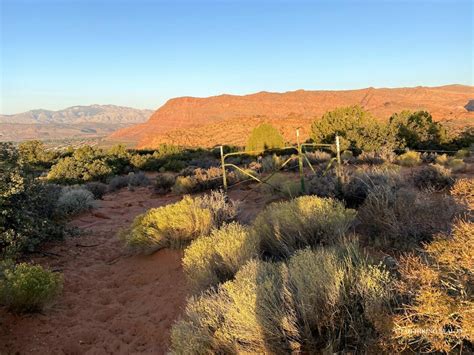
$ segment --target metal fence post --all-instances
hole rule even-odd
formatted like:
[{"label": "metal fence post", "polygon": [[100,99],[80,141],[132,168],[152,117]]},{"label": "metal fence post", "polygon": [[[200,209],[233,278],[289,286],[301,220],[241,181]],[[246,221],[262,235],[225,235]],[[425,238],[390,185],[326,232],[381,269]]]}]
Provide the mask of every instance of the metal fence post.
[{"label": "metal fence post", "polygon": [[340,140],[338,135],[336,135],[336,148],[337,166],[337,170],[336,168],[337,175],[339,179],[341,178],[341,174],[340,169],[341,163],[340,146]]},{"label": "metal fence post", "polygon": [[305,189],[304,173],[303,168],[303,163],[302,148],[299,139],[299,129],[297,129],[296,132],[297,141],[298,157],[299,172],[300,176],[301,186],[301,193],[304,194],[306,190]]},{"label": "metal fence post", "polygon": [[221,162],[222,169],[223,183],[224,191],[227,191],[227,182],[226,175],[225,162],[223,146],[222,145],[220,146]]}]

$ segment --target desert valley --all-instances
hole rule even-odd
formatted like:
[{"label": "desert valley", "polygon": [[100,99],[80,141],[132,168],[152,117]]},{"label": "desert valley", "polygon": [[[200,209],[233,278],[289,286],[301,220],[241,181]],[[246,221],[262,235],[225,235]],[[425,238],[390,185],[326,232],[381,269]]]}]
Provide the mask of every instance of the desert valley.
[{"label": "desert valley", "polygon": [[0,5],[0,307],[0,354],[170,354],[174,355],[301,354],[474,354],[474,99],[472,45],[472,1],[243,1],[155,1],[135,0],[109,1],[1,0]]}]

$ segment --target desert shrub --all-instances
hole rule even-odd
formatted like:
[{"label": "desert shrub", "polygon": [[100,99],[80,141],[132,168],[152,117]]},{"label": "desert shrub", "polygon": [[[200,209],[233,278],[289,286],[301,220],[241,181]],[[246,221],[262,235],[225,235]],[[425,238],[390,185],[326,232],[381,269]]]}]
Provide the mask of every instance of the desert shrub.
[{"label": "desert shrub", "polygon": [[108,190],[108,186],[106,184],[99,182],[89,182],[84,185],[84,188],[92,193],[95,199],[102,199],[102,198]]},{"label": "desert shrub", "polygon": [[421,167],[420,169],[414,172],[413,177],[414,184],[417,188],[422,189],[428,189],[441,190],[451,187],[454,181],[451,176],[451,172],[447,169],[440,165],[435,164]]},{"label": "desert shrub", "polygon": [[355,159],[353,154],[352,151],[348,150],[344,150],[340,155],[342,162],[347,163],[351,163],[355,162]]},{"label": "desert shrub", "polygon": [[270,156],[265,156],[261,161],[262,168],[261,168],[263,172],[271,172],[279,170],[281,166],[284,161],[285,160],[275,154],[274,154]]},{"label": "desert shrub", "polygon": [[88,146],[84,146],[74,151],[73,155],[69,157],[65,157],[59,160],[56,164],[52,166],[46,178],[54,182],[70,184],[86,182],[94,180],[104,180],[109,176],[117,172],[112,164],[111,165],[103,151]]},{"label": "desert shrub", "polygon": [[178,194],[184,194],[193,192],[196,188],[196,180],[191,177],[187,176],[178,176],[175,181],[174,185],[172,188],[173,193]]},{"label": "desert shrub", "polygon": [[62,190],[57,203],[57,208],[60,214],[68,216],[74,215],[82,212],[90,210],[96,206],[94,199],[94,195],[88,190],[84,188],[76,187],[67,187]]},{"label": "desert shrub", "polygon": [[258,251],[256,239],[249,233],[248,228],[235,223],[224,224],[220,229],[213,230],[210,235],[201,237],[193,241],[189,247],[185,249],[183,260],[183,267],[190,283],[195,291],[201,291],[218,284],[231,279],[240,268],[248,261],[258,255]]},{"label": "desert shrub", "polygon": [[457,180],[450,191],[451,194],[456,201],[462,206],[466,209],[470,211],[474,211],[474,179],[470,178],[461,179]]},{"label": "desert shrub", "polygon": [[[218,188],[223,184],[222,176],[222,172],[221,168],[214,167],[207,169],[198,168],[182,172],[188,176],[178,176],[172,190],[177,194],[199,192]],[[229,183],[231,183],[237,180],[237,175],[233,172],[229,172],[227,176]]]},{"label": "desert shrub", "polygon": [[62,284],[62,276],[44,269],[40,266],[32,265],[21,263],[11,268],[7,268],[0,276],[0,303],[15,312],[34,312],[39,311],[53,300],[56,295],[60,292]]},{"label": "desert shrub", "polygon": [[181,248],[187,245],[193,240],[202,235],[208,235],[213,225],[213,216],[210,210],[201,207],[201,203],[188,196],[185,196],[180,202],[148,210],[147,212],[136,217],[129,230],[125,231],[122,236],[129,248],[136,251],[150,253],[160,249],[168,247],[173,248]]},{"label": "desert shrub", "polygon": [[341,193],[340,189],[341,187],[336,176],[331,170],[326,173],[320,172],[317,173],[309,179],[307,189],[309,194],[314,195],[321,197],[325,197],[336,198],[340,197]]},{"label": "desert shrub", "polygon": [[18,147],[19,157],[22,163],[35,167],[44,168],[48,168],[52,165],[56,155],[54,152],[47,150],[43,142],[36,140],[26,141],[20,143]]},{"label": "desert shrub", "polygon": [[399,165],[407,167],[411,167],[419,165],[421,161],[420,153],[419,153],[415,151],[409,151],[405,153],[398,156],[396,160]]},{"label": "desert shrub", "polygon": [[401,279],[398,285],[398,291],[404,301],[400,311],[394,317],[394,330],[393,334],[394,344],[398,349],[407,349],[417,353],[433,352],[448,353],[465,351],[469,353],[473,351],[474,333],[473,312],[474,306],[474,224],[466,221],[457,221],[450,235],[439,235],[429,244],[425,245],[423,252],[420,256],[410,255],[405,257],[400,264],[400,270]]},{"label": "desert shrub", "polygon": [[462,159],[452,158],[453,159],[449,159],[446,165],[451,171],[456,172],[461,172],[465,170],[466,169],[466,165]]},{"label": "desert shrub", "polygon": [[435,162],[440,165],[446,165],[449,159],[450,158],[446,155],[448,154],[441,154],[436,156]]},{"label": "desert shrub", "polygon": [[174,185],[175,184],[176,178],[173,174],[169,173],[161,173],[156,177],[155,184],[155,191],[159,193],[165,193],[169,192]]},{"label": "desert shrub", "polygon": [[357,152],[364,151],[373,151],[378,150],[382,147],[392,147],[395,143],[395,137],[387,125],[379,124],[375,118],[368,112],[357,106],[351,106],[349,107],[342,107],[325,113],[320,120],[315,120],[311,127],[311,138],[317,143],[334,144],[336,135],[339,135],[340,139],[341,150],[351,149]]},{"label": "desert shrub", "polygon": [[112,177],[108,183],[108,189],[113,192],[128,186],[129,184],[129,176],[127,175],[124,175],[120,176],[116,176]]},{"label": "desert shrub", "polygon": [[412,149],[439,149],[444,144],[449,141],[447,131],[439,122],[433,122],[431,114],[426,111],[411,112],[409,111],[401,111],[403,112],[393,114],[390,118],[390,123],[391,129],[395,131],[397,140],[400,146]]},{"label": "desert shrub", "polygon": [[265,180],[265,183],[261,186],[263,191],[268,194],[275,194],[281,197],[290,198],[296,197],[301,195],[301,187],[300,182],[293,179],[283,174],[276,173]]},{"label": "desert shrub", "polygon": [[254,128],[249,137],[247,143],[245,150],[248,151],[261,151],[269,149],[281,148],[285,146],[285,142],[282,136],[278,130],[270,124],[264,123]]},{"label": "desert shrub", "polygon": [[15,258],[18,254],[28,251],[32,251],[43,241],[60,238],[64,235],[64,224],[56,214],[56,205],[61,189],[58,185],[42,183],[31,175],[21,162],[17,149],[11,144],[0,142],[0,258]]},{"label": "desert shrub", "polygon": [[332,158],[331,154],[328,153],[324,151],[317,150],[313,152],[307,152],[305,153],[307,157],[311,164],[319,164],[327,162]]},{"label": "desert shrub", "polygon": [[382,316],[384,306],[390,299],[391,278],[383,269],[370,265],[355,246],[343,246],[338,248],[320,248],[314,251],[308,249],[299,251],[286,263],[274,263],[252,260],[237,272],[233,280],[221,284],[217,290],[211,290],[189,300],[183,318],[173,326],[171,338],[173,354],[202,353],[317,353],[332,347],[335,352],[350,348],[364,352],[375,340],[378,318]]},{"label": "desert shrub", "polygon": [[340,188],[342,195],[348,206],[352,207],[356,207],[362,204],[366,198],[370,190],[376,186],[384,185],[385,186],[395,187],[404,184],[401,177],[397,170],[382,166],[383,167],[376,167],[369,169],[359,169],[345,177]]},{"label": "desert shrub", "polygon": [[438,158],[438,154],[434,153],[426,152],[422,153],[421,153],[420,157],[423,163],[431,164],[435,163]]},{"label": "desert shrub", "polygon": [[134,187],[147,186],[151,183],[150,182],[149,178],[142,172],[138,172],[136,173],[132,172],[128,174],[128,186],[130,187]]},{"label": "desert shrub", "polygon": [[178,172],[185,168],[187,164],[184,161],[175,159],[169,159],[169,160],[165,162],[160,170],[160,171],[164,172],[168,171],[169,172]]},{"label": "desert shrub", "polygon": [[345,209],[341,202],[328,198],[321,198],[313,196],[302,196],[287,202],[279,202],[271,204],[258,214],[253,224],[252,232],[256,234],[260,241],[260,250],[268,256],[279,258],[289,256],[297,250],[309,246],[316,246],[320,244],[332,244],[345,234],[355,218],[356,212],[350,209]]},{"label": "desert shrub", "polygon": [[388,186],[381,185],[373,188],[358,211],[358,217],[362,224],[362,227],[375,243],[385,247],[396,247],[402,250],[408,250],[419,246],[420,242],[430,240],[432,236],[440,231],[447,230],[453,218],[458,214],[459,210],[452,198],[443,195],[419,192],[408,188],[395,189]]},{"label": "desert shrub", "polygon": [[367,164],[374,165],[379,165],[384,163],[384,160],[381,156],[381,155],[376,152],[362,152],[357,158],[357,163]]},{"label": "desert shrub", "polygon": [[214,226],[219,227],[225,223],[233,221],[236,217],[238,213],[239,209],[239,202],[229,199],[227,195],[223,191],[219,190],[216,190],[209,193],[196,198],[196,200],[202,208],[209,210],[211,212]]},{"label": "desert shrub", "polygon": [[462,159],[466,158],[470,156],[470,150],[466,148],[465,149],[461,149],[456,152],[455,157],[455,158]]}]

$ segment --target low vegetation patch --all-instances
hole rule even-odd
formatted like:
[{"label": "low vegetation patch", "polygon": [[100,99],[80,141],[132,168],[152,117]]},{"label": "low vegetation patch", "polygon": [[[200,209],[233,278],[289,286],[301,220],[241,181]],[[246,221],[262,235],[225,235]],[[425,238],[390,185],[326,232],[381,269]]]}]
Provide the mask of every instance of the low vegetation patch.
[{"label": "low vegetation patch", "polygon": [[185,250],[183,261],[183,267],[188,279],[194,290],[201,291],[231,279],[240,268],[248,261],[258,256],[258,248],[255,237],[250,234],[248,228],[240,225],[235,223],[225,224],[219,229],[213,230],[209,236],[204,236],[197,239]]},{"label": "low vegetation patch", "polygon": [[181,248],[187,245],[193,240],[200,236],[209,234],[213,226],[213,216],[210,210],[202,207],[200,201],[193,199],[188,196],[184,196],[180,202],[161,207],[150,209],[145,213],[136,217],[130,229],[123,233],[123,237],[128,247],[133,250],[150,253],[165,247],[176,248]]},{"label": "low vegetation patch", "polygon": [[413,177],[414,184],[417,188],[422,189],[442,190],[451,187],[455,180],[451,176],[451,171],[438,164],[430,164],[432,165],[423,166],[418,170],[414,172]]},{"label": "low vegetation patch", "polygon": [[354,244],[339,247],[325,247],[314,250],[307,249],[297,252],[287,262],[275,263],[254,260],[249,262],[236,274],[235,279],[221,284],[217,290],[211,290],[189,300],[184,317],[172,327],[172,350],[175,354],[204,353],[274,353],[311,352],[329,347],[334,352],[344,350],[349,346],[362,352],[374,349],[379,319],[384,315],[383,308],[390,300],[389,286],[392,282],[387,272],[380,268],[371,265]]},{"label": "low vegetation patch", "polygon": [[404,153],[397,157],[396,162],[400,165],[406,167],[413,167],[419,165],[421,162],[421,158],[420,153],[419,153],[415,151],[407,151],[409,152]]},{"label": "low vegetation patch", "polygon": [[62,276],[44,269],[38,265],[33,265],[21,263],[11,267],[4,269],[0,277],[0,303],[15,312],[34,312],[41,311],[46,305],[50,304],[60,291],[62,286]]},{"label": "low vegetation patch", "polygon": [[253,224],[252,231],[259,238],[260,250],[268,256],[278,258],[287,257],[293,254],[296,250],[310,246],[316,246],[320,244],[331,244],[339,240],[346,232],[355,218],[357,212],[345,208],[342,202],[328,198],[321,198],[313,196],[302,196],[286,202],[279,202],[268,205],[256,218]]},{"label": "low vegetation patch", "polygon": [[94,195],[90,191],[80,187],[65,187],[61,193],[58,200],[57,205],[58,213],[66,216],[70,216],[75,215],[82,212],[90,210],[96,206],[94,199]]}]

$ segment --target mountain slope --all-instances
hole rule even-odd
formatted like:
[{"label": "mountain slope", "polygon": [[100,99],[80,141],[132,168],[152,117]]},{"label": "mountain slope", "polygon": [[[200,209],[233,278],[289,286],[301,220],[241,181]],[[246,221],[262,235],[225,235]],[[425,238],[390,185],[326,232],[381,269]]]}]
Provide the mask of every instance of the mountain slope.
[{"label": "mountain slope", "polygon": [[309,91],[301,90],[283,93],[262,92],[245,96],[231,95],[223,95],[206,98],[183,97],[170,100],[153,114],[147,122],[116,131],[108,139],[115,140],[137,141],[139,147],[154,147],[163,142],[193,146],[212,146],[216,144],[243,144],[249,132],[259,122],[270,121],[281,129],[291,140],[294,135],[294,128],[301,126],[304,133],[308,134],[310,125],[313,120],[320,117],[327,111],[339,106],[360,105],[381,120],[386,120],[392,113],[404,110],[427,110],[431,112],[435,120],[448,121],[453,125],[463,126],[474,122],[474,112],[469,112],[465,107],[469,101],[474,98],[474,86],[451,85],[439,87],[425,87],[382,89],[369,88],[357,90],[335,91]]},{"label": "mountain slope", "polygon": [[153,111],[151,110],[143,110],[112,105],[92,105],[88,106],[75,106],[67,108],[63,110],[53,111],[40,109],[12,115],[0,115],[0,141],[18,141],[28,139],[56,139],[90,137],[107,135],[120,128],[143,122],[149,118]]}]

